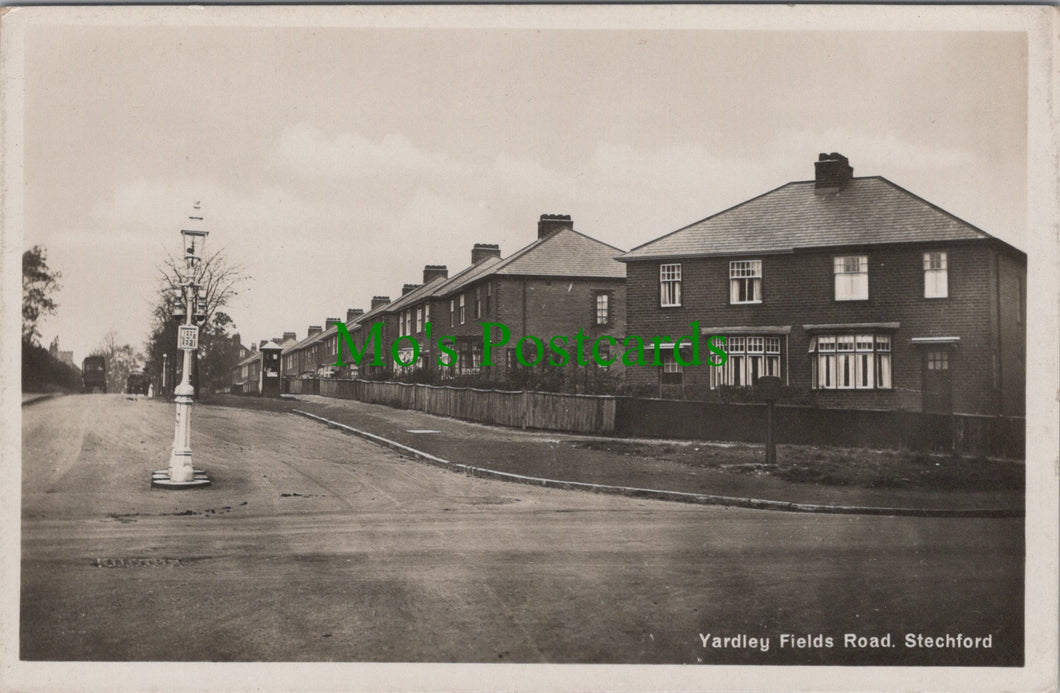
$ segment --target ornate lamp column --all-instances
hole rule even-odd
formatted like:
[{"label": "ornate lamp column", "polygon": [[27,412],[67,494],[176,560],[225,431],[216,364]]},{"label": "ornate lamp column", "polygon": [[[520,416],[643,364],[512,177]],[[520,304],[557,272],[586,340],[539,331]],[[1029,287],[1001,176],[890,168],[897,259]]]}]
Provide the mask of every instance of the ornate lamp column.
[{"label": "ornate lamp column", "polygon": [[[193,352],[197,350],[199,329],[195,320],[199,303],[197,279],[195,269],[201,258],[208,231],[181,229],[185,250],[185,271],[181,286],[184,317],[183,324],[178,326],[178,347],[183,353],[183,364],[181,382],[175,387],[176,414],[175,431],[168,469],[154,472],[151,481],[152,486],[160,488],[181,489],[208,486],[211,482],[204,471],[194,469],[190,441],[190,417],[194,391],[190,381],[193,364]],[[201,222],[201,217],[193,216],[191,220]]]}]

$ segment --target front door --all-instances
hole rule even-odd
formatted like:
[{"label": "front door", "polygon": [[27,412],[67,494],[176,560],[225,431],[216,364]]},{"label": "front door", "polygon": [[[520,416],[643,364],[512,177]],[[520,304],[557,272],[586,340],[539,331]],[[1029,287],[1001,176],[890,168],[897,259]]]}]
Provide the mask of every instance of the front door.
[{"label": "front door", "polygon": [[952,413],[952,351],[945,349],[940,350],[926,350],[924,354],[922,372],[922,407],[924,412]]}]

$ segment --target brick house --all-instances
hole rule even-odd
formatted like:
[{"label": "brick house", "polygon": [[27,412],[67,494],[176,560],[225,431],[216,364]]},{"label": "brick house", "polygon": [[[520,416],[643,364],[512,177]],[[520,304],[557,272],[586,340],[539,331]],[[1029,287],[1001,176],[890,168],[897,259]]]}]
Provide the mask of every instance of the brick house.
[{"label": "brick house", "polygon": [[662,351],[662,364],[629,368],[629,382],[657,386],[664,395],[680,388],[703,391],[751,385],[761,375],[776,375],[795,392],[819,406],[1017,415],[1024,414],[1026,254],[879,176],[855,177],[847,159],[834,152],[815,161],[815,179],[790,183],[638,247],[618,258],[628,267],[628,333],[669,336],[668,345],[690,333],[690,323],[698,320],[701,336],[726,335],[727,360],[721,367],[682,365],[669,349]]},{"label": "brick house", "polygon": [[263,394],[278,395],[282,390],[281,382],[282,374],[282,351],[295,343],[295,335],[291,332],[285,332],[283,337],[270,340],[261,340],[260,345],[252,345],[249,354],[232,367],[230,391],[234,393],[262,395]]},{"label": "brick house", "polygon": [[[386,308],[387,322],[383,344],[404,336],[414,337],[423,349],[419,366],[437,371],[442,378],[476,374],[497,382],[507,380],[520,365],[515,352],[518,341],[528,334],[544,341],[543,362],[548,362],[548,342],[553,335],[573,339],[580,330],[585,337],[583,359],[591,360],[591,342],[603,335],[615,336],[620,343],[625,333],[625,266],[614,259],[623,251],[574,230],[569,215],[542,215],[538,222],[538,239],[503,260],[498,245],[478,243],[471,250],[471,265],[451,277],[444,266],[425,266],[422,286],[406,286],[407,293]],[[484,364],[482,323],[502,323],[510,329],[509,341],[491,355],[489,368]],[[440,336],[453,336],[457,361],[451,367],[439,367],[436,344]],[[538,353],[529,342],[524,347],[524,360],[532,364]],[[616,352],[606,342],[601,342],[601,355],[606,358]],[[499,330],[495,329],[494,341],[500,342]],[[620,361],[609,368],[621,371]],[[426,331],[429,322],[432,331],[429,339]]]},{"label": "brick house", "polygon": [[[307,331],[307,336],[299,341],[285,341],[281,359],[284,383],[284,392],[292,392],[292,383],[296,380],[311,380],[332,377],[336,360],[334,347],[337,328],[340,318],[330,317],[324,321],[324,325],[309,325]],[[364,312],[362,308],[348,308],[345,323],[353,325]]]}]

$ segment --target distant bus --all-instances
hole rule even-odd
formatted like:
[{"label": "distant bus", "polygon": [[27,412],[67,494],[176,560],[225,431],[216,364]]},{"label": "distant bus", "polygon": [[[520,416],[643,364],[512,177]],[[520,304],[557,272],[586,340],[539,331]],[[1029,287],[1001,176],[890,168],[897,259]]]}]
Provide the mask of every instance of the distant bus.
[{"label": "distant bus", "polygon": [[141,371],[133,371],[127,377],[125,390],[126,394],[132,394],[147,395],[150,381],[147,375]]},{"label": "distant bus", "polygon": [[82,375],[84,388],[86,392],[90,393],[97,388],[103,393],[107,393],[106,376],[106,369],[105,358],[102,356],[90,356],[83,359]]}]

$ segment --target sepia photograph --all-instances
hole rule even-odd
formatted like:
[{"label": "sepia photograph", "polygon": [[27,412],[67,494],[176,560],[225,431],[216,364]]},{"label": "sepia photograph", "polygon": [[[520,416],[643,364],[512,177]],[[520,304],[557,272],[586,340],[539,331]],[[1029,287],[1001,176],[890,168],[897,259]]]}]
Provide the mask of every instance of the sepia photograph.
[{"label": "sepia photograph", "polygon": [[[1052,108],[1056,18],[1050,7],[401,5],[395,6],[4,7],[0,20],[2,97],[3,525],[0,689],[10,690],[1055,690],[1057,683],[1057,173]],[[16,259],[21,258],[21,318],[15,314]]]}]

